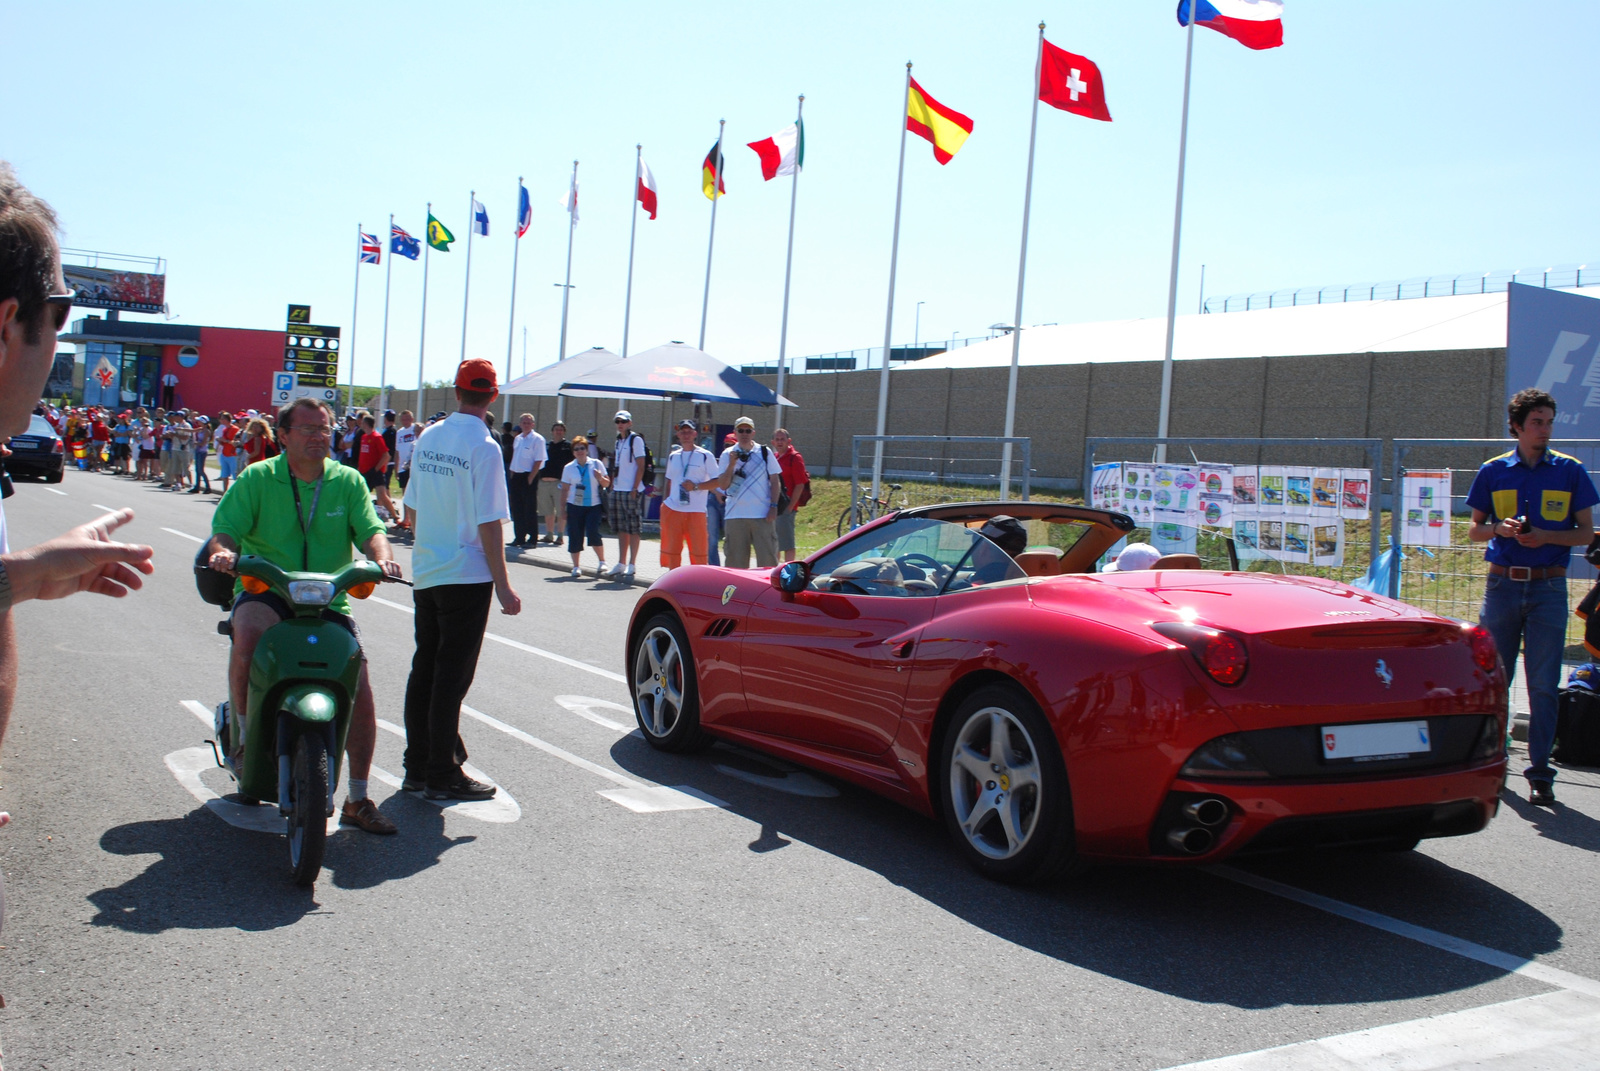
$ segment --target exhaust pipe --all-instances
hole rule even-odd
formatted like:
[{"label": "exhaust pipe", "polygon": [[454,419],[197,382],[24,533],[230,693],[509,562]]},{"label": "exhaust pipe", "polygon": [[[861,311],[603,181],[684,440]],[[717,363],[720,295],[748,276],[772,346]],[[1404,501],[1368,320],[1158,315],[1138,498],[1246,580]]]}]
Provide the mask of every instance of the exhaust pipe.
[{"label": "exhaust pipe", "polygon": [[1167,833],[1167,841],[1175,849],[1186,854],[1195,855],[1201,854],[1210,849],[1213,843],[1213,835],[1210,830],[1199,827],[1173,829]]},{"label": "exhaust pipe", "polygon": [[1231,813],[1228,804],[1220,798],[1212,797],[1186,803],[1181,812],[1190,819],[1208,827],[1215,827],[1221,825],[1227,821]]}]

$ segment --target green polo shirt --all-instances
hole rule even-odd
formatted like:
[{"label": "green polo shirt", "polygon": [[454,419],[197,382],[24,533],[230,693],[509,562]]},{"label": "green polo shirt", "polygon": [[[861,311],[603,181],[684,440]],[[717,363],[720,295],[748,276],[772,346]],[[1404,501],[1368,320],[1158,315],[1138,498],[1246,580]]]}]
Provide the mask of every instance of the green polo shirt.
[{"label": "green polo shirt", "polygon": [[[374,511],[368,487],[356,470],[326,458],[320,498],[315,484],[298,481],[301,509],[309,522],[309,542],[305,537],[296,511],[287,456],[282,454],[247,466],[228,489],[215,509],[212,532],[229,536],[239,545],[241,553],[262,557],[284,570],[333,573],[354,560],[353,548],[386,530]],[[350,601],[342,592],[329,608],[348,615]],[[318,500],[312,517],[312,499]],[[236,595],[243,587],[236,583]]]}]

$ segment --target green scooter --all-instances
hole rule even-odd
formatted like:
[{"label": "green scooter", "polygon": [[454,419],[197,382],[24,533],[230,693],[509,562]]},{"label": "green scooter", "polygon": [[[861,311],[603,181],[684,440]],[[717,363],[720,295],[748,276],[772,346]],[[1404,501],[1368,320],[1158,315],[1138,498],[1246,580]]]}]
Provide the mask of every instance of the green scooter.
[{"label": "green scooter", "polygon": [[[280,813],[286,818],[290,862],[296,884],[308,887],[315,882],[323,862],[328,819],[334,812],[333,789],[337,785],[360,674],[361,649],[345,627],[322,618],[321,613],[342,591],[363,599],[386,577],[378,563],[358,560],[331,574],[284,571],[260,557],[245,555],[234,566],[247,592],[276,592],[293,610],[293,615],[264,631],[255,649],[249,671],[249,702],[243,725],[243,764],[236,764],[241,728],[225,700],[215,711],[217,762],[238,782],[240,795],[257,800],[276,798]],[[218,633],[232,637],[231,621],[218,622]]]}]

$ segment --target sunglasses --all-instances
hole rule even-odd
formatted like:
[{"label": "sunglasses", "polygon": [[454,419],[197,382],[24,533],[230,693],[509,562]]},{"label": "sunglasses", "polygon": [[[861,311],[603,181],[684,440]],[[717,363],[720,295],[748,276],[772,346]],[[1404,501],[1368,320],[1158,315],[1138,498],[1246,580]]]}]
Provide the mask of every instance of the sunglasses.
[{"label": "sunglasses", "polygon": [[631,423],[630,421],[622,420],[614,420],[614,424],[620,425],[624,424]]},{"label": "sunglasses", "polygon": [[54,329],[58,333],[63,330],[66,324],[75,299],[75,290],[69,290],[63,294],[53,294],[46,297],[45,302],[53,314]]},{"label": "sunglasses", "polygon": [[573,447],[575,451],[586,451],[589,449],[588,445],[580,444]]}]

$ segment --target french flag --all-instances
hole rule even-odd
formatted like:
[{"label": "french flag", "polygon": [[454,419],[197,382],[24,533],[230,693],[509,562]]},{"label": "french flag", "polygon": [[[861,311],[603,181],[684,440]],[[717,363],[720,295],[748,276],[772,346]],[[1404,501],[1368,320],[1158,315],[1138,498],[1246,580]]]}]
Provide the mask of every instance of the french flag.
[{"label": "french flag", "polygon": [[1187,26],[1192,2],[1195,12],[1195,24],[1221,33],[1252,49],[1260,50],[1283,46],[1282,0],[1180,0],[1177,11],[1179,25]]}]

